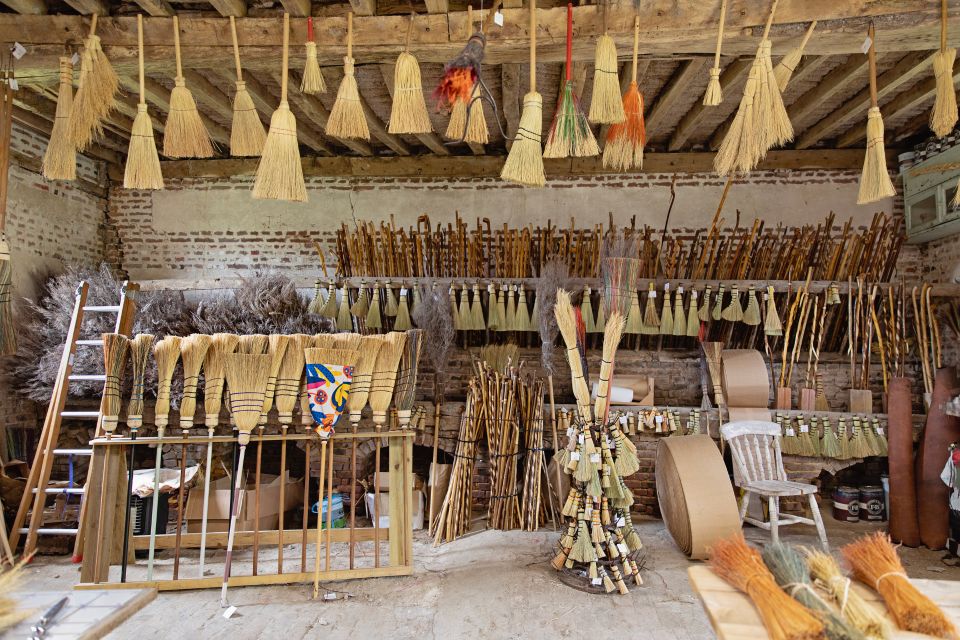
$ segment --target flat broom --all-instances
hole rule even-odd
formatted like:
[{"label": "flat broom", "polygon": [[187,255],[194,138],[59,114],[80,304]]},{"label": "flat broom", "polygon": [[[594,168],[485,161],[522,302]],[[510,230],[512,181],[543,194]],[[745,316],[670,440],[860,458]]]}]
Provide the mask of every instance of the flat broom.
[{"label": "flat broom", "polygon": [[230,141],[230,155],[235,156],[261,156],[266,137],[266,133],[257,111],[243,79],[240,61],[239,49],[234,16],[230,16],[230,23],[235,65],[237,77],[236,84],[236,92],[234,97]]},{"label": "flat broom", "polygon": [[501,173],[501,179],[526,186],[541,187],[545,186],[545,176],[543,163],[542,138],[542,96],[536,90],[536,29],[537,25],[536,10],[536,0],[529,0],[530,30],[530,91],[523,97],[523,109],[516,136],[510,149]]},{"label": "flat broom", "polygon": [[[135,455],[134,450],[139,430],[142,425],[142,417],[144,402],[144,382],[146,370],[155,338],[152,334],[138,334],[129,344],[129,350],[132,373],[131,391],[128,406],[126,421],[127,425],[130,430],[131,444],[129,449],[127,488],[126,499],[128,505],[132,496]],[[130,520],[130,509],[126,509],[124,515],[124,546],[122,555],[121,574],[121,582],[126,582],[127,563],[129,544]]]},{"label": "flat broom", "polygon": [[323,77],[320,68],[317,55],[317,46],[314,37],[313,17],[311,16],[307,18],[307,39],[305,43],[305,62],[304,71],[302,76],[300,89],[302,93],[314,95],[318,95],[326,92],[327,88]]},{"label": "flat broom", "polygon": [[283,27],[283,45],[280,104],[271,117],[270,126],[256,174],[253,191],[253,198],[305,202],[307,197],[296,132],[297,123],[287,101],[288,80],[289,14],[284,12]]},{"label": "flat broom", "polygon": [[604,33],[597,40],[594,65],[594,78],[589,115],[589,120],[594,123],[601,124],[610,124],[623,122],[626,118],[624,107],[621,99],[616,46],[613,38],[609,35],[607,27],[607,5],[605,1],[601,8],[603,19],[603,27]]},{"label": "flat broom", "polygon": [[394,134],[414,134],[431,132],[432,128],[423,93],[420,67],[417,58],[409,52],[409,47],[416,14],[411,13],[404,49],[398,56],[394,71],[394,90],[388,132]]},{"label": "flat broom", "polygon": [[637,68],[639,33],[639,16],[634,19],[634,33],[631,83],[623,95],[623,106],[625,113],[625,121],[611,126],[608,131],[603,153],[603,167],[621,172],[642,168],[643,160],[643,150],[646,136],[644,116],[644,102],[637,83]]},{"label": "flat broom", "polygon": [[210,158],[215,154],[209,133],[201,118],[193,95],[186,86],[182,71],[178,16],[174,14],[173,19],[176,74],[170,97],[170,106],[164,130],[163,145],[163,154],[170,158]]},{"label": "flat broom", "polygon": [[103,122],[109,113],[116,105],[116,95],[119,88],[119,79],[102,49],[100,39],[96,34],[98,14],[92,14],[90,32],[84,43],[84,51],[81,57],[81,66],[77,91],[70,116],[70,130],[72,139],[78,151],[86,149],[94,139],[102,134]]},{"label": "flat broom", "polygon": [[[132,127],[124,176],[124,189],[151,189],[158,190],[164,188],[161,169],[153,132],[153,126],[148,112],[145,98],[143,36],[142,15],[138,14],[137,18],[138,40],[139,98],[136,115]],[[77,109],[78,100],[74,107],[74,113]],[[80,144],[77,148],[84,148]]]},{"label": "flat broom", "polygon": [[953,80],[953,67],[956,56],[956,49],[947,47],[947,0],[941,0],[940,49],[934,53],[932,60],[936,85],[935,99],[930,118],[930,129],[939,137],[943,137],[952,131],[958,120],[958,109]]},{"label": "flat broom", "polygon": [[369,140],[370,136],[368,126],[361,102],[354,68],[355,62],[352,56],[353,24],[353,14],[351,11],[348,15],[347,46],[347,53],[344,59],[344,75],[339,86],[336,98],[328,119],[325,132],[328,136],[351,139]]},{"label": "flat broom", "polygon": [[70,136],[70,119],[73,106],[73,90],[72,86],[73,72],[73,65],[70,57],[61,57],[59,61],[60,69],[60,77],[55,119],[42,163],[42,174],[46,180],[74,180],[76,176],[76,148]]},{"label": "flat broom", "polygon": [[870,43],[868,54],[870,75],[869,80],[871,103],[867,118],[866,135],[867,140],[864,163],[860,183],[857,204],[866,204],[894,196],[896,192],[887,170],[884,141],[884,127],[878,103],[875,40],[875,26],[871,21],[868,32]]}]

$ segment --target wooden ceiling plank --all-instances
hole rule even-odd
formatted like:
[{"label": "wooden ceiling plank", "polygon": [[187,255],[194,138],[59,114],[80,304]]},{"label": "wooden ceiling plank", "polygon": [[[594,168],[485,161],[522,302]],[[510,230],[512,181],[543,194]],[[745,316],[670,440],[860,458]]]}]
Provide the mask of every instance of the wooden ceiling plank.
[{"label": "wooden ceiling plank", "polygon": [[212,6],[224,17],[245,17],[247,14],[247,5],[246,0],[209,0]]},{"label": "wooden ceiling plank", "polygon": [[2,0],[2,4],[6,5],[18,14],[27,15],[44,15],[48,13],[48,9],[45,0]]},{"label": "wooden ceiling plank", "polygon": [[377,6],[376,4],[376,0],[349,0],[354,13],[358,16],[371,16],[375,15]]},{"label": "wooden ceiling plank", "polygon": [[425,2],[428,13],[433,14],[445,14],[449,12],[449,0],[425,0]]},{"label": "wooden ceiling plank", "polygon": [[796,126],[811,113],[818,109],[831,100],[839,93],[847,89],[851,83],[865,81],[868,64],[867,56],[860,54],[854,54],[848,60],[822,78],[815,87],[803,94],[787,108],[788,115],[792,123]]},{"label": "wooden ceiling plank", "polygon": [[707,66],[708,58],[703,57],[686,61],[678,72],[673,75],[668,84],[659,94],[646,119],[647,140],[651,140],[659,133],[666,120],[674,111],[678,102],[687,92],[690,86],[695,83],[694,79]]},{"label": "wooden ceiling plank", "polygon": [[[668,143],[668,150],[677,151],[686,143],[700,124],[703,118],[711,113],[714,107],[704,105],[701,99],[682,117]],[[738,85],[740,79],[748,73],[753,63],[753,59],[743,58],[738,58],[726,66],[720,76],[721,87],[730,87]]]},{"label": "wooden ceiling plank", "polygon": [[[444,145],[442,140],[434,131],[427,133],[413,134],[420,142],[434,153],[441,155],[450,155],[450,151],[448,147]],[[392,101],[394,93],[394,86],[395,65],[391,64],[381,64],[379,70]]]},{"label": "wooden ceiling plank", "polygon": [[[22,125],[49,138],[52,129],[52,123],[37,113],[23,108],[14,104],[12,115],[13,119]],[[123,156],[113,151],[96,146],[94,146],[86,150],[81,154],[96,160],[101,160],[112,166],[110,171],[123,173]],[[26,168],[37,173],[41,172],[41,164],[39,159],[33,158],[29,166],[26,166],[25,158],[17,160]],[[93,192],[100,192],[104,191],[103,185],[97,185],[78,177],[77,181]]]},{"label": "wooden ceiling plank", "polygon": [[[828,138],[855,117],[863,117],[870,105],[870,92],[868,86],[804,132],[797,139],[795,148],[802,149],[810,148],[820,141]],[[894,94],[906,85],[915,81],[919,75],[926,73],[931,63],[930,54],[923,52],[914,52],[905,56],[892,68],[881,75],[877,80],[878,99],[882,100],[886,97]]]},{"label": "wooden ceiling plank", "polygon": [[204,76],[191,69],[184,69],[184,78],[192,93],[205,105],[211,108],[222,118],[228,122],[232,122],[233,108],[231,99],[218,87]]},{"label": "wooden ceiling plank", "polygon": [[285,11],[293,17],[305,17],[311,15],[311,0],[280,0]]},{"label": "wooden ceiling plank", "polygon": [[[297,102],[305,115],[321,129],[325,129],[329,116],[329,112],[319,99],[315,96],[310,96],[294,90],[288,97],[292,101]],[[374,152],[368,142],[361,140],[331,137],[332,140],[362,156],[373,156]],[[290,70],[290,81],[294,86],[299,87],[302,79],[301,72]]]},{"label": "wooden ceiling plank", "polygon": [[109,8],[107,4],[104,0],[64,0],[68,5],[82,15],[92,15],[105,16],[109,15]]},{"label": "wooden ceiling plank", "polygon": [[919,133],[929,126],[930,115],[927,111],[922,111],[903,124],[894,129],[885,132],[886,143],[891,144],[898,143]]},{"label": "wooden ceiling plank", "polygon": [[170,3],[166,0],[135,0],[136,4],[148,14],[154,17],[170,17],[175,13]]}]

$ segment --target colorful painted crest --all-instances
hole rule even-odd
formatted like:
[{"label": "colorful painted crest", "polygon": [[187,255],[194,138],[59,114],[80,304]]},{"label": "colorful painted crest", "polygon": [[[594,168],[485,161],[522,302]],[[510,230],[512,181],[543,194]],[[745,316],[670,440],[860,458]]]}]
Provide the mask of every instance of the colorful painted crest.
[{"label": "colorful painted crest", "polygon": [[353,367],[349,366],[306,363],[306,385],[310,409],[316,425],[315,431],[323,438],[327,438],[334,432],[334,428],[339,419],[346,409],[353,373]]}]

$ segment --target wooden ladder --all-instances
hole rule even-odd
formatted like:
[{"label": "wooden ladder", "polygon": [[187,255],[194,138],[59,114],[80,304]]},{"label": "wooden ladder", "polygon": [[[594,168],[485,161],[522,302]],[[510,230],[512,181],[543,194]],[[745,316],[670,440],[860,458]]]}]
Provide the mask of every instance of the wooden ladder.
[{"label": "wooden ladder", "polygon": [[[100,436],[102,417],[102,404],[100,410],[65,410],[71,382],[107,381],[105,373],[73,373],[73,365],[77,347],[102,347],[102,338],[81,339],[81,332],[85,313],[98,314],[116,314],[115,332],[130,336],[135,310],[134,298],[140,286],[126,281],[121,285],[119,305],[113,306],[86,306],[90,285],[82,280],[76,289],[74,306],[55,383],[34,459],[16,517],[10,532],[10,544],[16,550],[21,535],[25,535],[23,558],[36,551],[38,535],[71,535],[77,537],[74,549],[74,561],[79,563],[86,503],[84,497],[87,487],[64,489],[49,486],[55,456],[92,456],[92,448],[63,449],[57,448],[63,419],[96,419],[96,435]],[[43,528],[43,514],[47,496],[65,493],[82,495],[78,528]],[[88,469],[88,482],[94,473],[94,469]]]}]

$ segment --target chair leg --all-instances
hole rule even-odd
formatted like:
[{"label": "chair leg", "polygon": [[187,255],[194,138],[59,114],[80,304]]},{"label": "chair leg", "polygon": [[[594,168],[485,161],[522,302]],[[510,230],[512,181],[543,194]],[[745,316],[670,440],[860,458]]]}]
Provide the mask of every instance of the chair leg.
[{"label": "chair leg", "polygon": [[741,490],[741,500],[739,514],[741,527],[743,525],[749,504],[751,493],[746,490]]},{"label": "chair leg", "polygon": [[811,514],[816,526],[822,547],[825,552],[829,553],[830,549],[818,504],[816,500],[816,494],[810,494],[809,499]]},{"label": "chair leg", "polygon": [[779,540],[778,528],[779,526],[779,498],[775,496],[768,497],[769,513],[769,519],[772,543],[776,544]]}]

